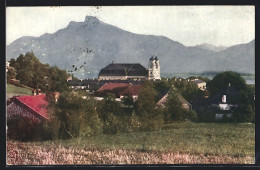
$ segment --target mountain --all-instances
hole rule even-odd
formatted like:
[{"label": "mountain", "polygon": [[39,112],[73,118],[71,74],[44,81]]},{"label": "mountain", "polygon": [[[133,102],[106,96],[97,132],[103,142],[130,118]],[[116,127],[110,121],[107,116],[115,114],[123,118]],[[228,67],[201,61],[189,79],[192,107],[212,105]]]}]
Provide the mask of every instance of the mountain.
[{"label": "mountain", "polygon": [[[74,69],[74,75],[80,78],[92,78],[96,77],[101,69],[113,61],[120,63],[140,63],[147,68],[149,58],[153,55],[157,55],[160,61],[162,75],[167,74],[182,73],[192,72],[219,71],[230,70],[249,73],[254,73],[254,40],[248,44],[243,44],[231,47],[219,52],[214,51],[197,47],[187,47],[180,43],[163,36],[146,35],[136,34],[126,31],[114,26],[105,23],[92,16],[87,16],[84,22],[77,22],[71,21],[66,28],[59,30],[52,34],[44,34],[39,37],[34,37],[28,36],[19,38],[7,46],[7,59],[16,58],[21,54],[32,51],[39,59],[43,63],[49,63],[51,66],[56,65],[62,69],[70,70]],[[75,66],[78,69],[75,71]]]},{"label": "mountain", "polygon": [[209,50],[216,52],[218,52],[226,49],[228,47],[222,46],[215,46],[211,44],[204,43],[202,44],[194,46],[196,47]]},{"label": "mountain", "polygon": [[210,60],[208,64],[211,69],[213,70],[217,70],[221,68],[224,71],[233,70],[231,71],[236,71],[242,73],[250,73],[254,74],[255,72],[255,40],[252,40],[252,41],[246,44],[241,44],[233,46],[230,47],[224,50],[217,53],[212,54],[211,57],[216,59],[216,61],[213,60],[215,59]]}]

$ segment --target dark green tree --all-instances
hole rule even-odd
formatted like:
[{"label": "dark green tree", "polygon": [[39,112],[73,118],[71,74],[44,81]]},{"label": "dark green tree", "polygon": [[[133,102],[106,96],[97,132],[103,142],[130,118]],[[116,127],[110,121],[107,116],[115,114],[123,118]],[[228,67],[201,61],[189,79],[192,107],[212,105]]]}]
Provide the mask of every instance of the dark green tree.
[{"label": "dark green tree", "polygon": [[17,73],[16,78],[19,80],[21,84],[34,88],[39,88],[43,91],[45,92],[54,91],[61,91],[68,90],[68,85],[66,79],[67,81],[68,76],[65,70],[61,70],[57,67],[51,67],[47,64],[42,64],[39,60],[34,54],[33,52],[27,52],[25,55],[21,54],[16,60],[12,59],[11,58],[10,65],[11,66],[15,68]]},{"label": "dark green tree", "polygon": [[238,91],[247,89],[246,88],[246,82],[244,78],[239,74],[235,72],[229,71],[221,73],[220,73],[215,76],[211,81],[207,83],[207,88],[210,92],[211,95],[213,95],[215,94],[224,88],[226,88],[229,84],[229,83],[231,84],[233,88],[237,89]]},{"label": "dark green tree", "polygon": [[139,93],[138,100],[136,103],[137,114],[142,117],[146,118],[150,118],[154,115],[156,111],[155,112],[156,106],[156,99],[157,93],[153,86],[153,83],[149,81],[148,81],[143,84],[141,89]]},{"label": "dark green tree", "polygon": [[102,126],[103,126],[101,121],[96,110],[96,105],[94,100],[90,98],[88,98],[85,100],[83,99],[81,94],[79,94],[72,92],[65,92],[60,95],[58,102],[55,107],[55,112],[60,123],[59,132],[59,137],[62,138],[75,138],[79,137],[83,138],[86,137],[100,134],[102,131]]},{"label": "dark green tree", "polygon": [[172,90],[171,90],[168,95],[167,100],[165,104],[165,110],[164,108],[165,117],[165,121],[168,123],[174,121],[184,121],[187,117],[185,109],[182,108],[182,104],[178,96],[178,93],[176,91]]},{"label": "dark green tree", "polygon": [[252,122],[254,119],[255,113],[252,106],[253,105],[243,104],[241,105],[234,111],[233,116],[233,120],[236,122]]}]

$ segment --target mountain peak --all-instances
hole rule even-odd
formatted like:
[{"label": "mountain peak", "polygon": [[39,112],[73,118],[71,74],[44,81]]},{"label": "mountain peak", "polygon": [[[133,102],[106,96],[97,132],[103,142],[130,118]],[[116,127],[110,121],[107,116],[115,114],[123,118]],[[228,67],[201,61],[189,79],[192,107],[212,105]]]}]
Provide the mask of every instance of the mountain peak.
[{"label": "mountain peak", "polygon": [[85,22],[98,22],[100,21],[96,18],[98,17],[92,16],[86,16],[85,19],[84,23]]}]

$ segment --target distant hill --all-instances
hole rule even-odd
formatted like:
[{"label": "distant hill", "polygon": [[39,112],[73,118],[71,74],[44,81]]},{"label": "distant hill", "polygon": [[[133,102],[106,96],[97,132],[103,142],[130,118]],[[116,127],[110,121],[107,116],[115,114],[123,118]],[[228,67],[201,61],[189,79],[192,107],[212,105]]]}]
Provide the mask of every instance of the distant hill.
[{"label": "distant hill", "polygon": [[204,43],[200,45],[196,45],[195,47],[196,47],[209,50],[216,52],[218,52],[226,49],[228,47],[222,46],[215,46],[211,44]]},{"label": "distant hill", "polygon": [[[84,22],[77,22],[71,21],[66,28],[59,30],[52,34],[45,34],[39,37],[32,37],[28,36],[19,38],[7,46],[7,59],[16,58],[22,53],[33,51],[35,55],[39,58],[42,63],[49,63],[51,66],[56,65],[61,69],[74,70],[74,75],[80,78],[93,78],[98,76],[99,70],[114,61],[118,63],[140,63],[147,68],[149,58],[153,55],[157,55],[160,61],[161,69],[161,73],[169,74],[174,76],[174,73],[201,72],[210,71],[222,71],[229,70],[250,73],[254,73],[254,60],[255,56],[254,51],[255,49],[254,40],[249,43],[230,47],[224,50],[218,52],[200,47],[196,46],[192,47],[187,47],[180,43],[163,36],[146,35],[136,34],[126,31],[114,26],[105,23],[92,16],[87,16]],[[75,71],[76,66],[77,70]]]}]

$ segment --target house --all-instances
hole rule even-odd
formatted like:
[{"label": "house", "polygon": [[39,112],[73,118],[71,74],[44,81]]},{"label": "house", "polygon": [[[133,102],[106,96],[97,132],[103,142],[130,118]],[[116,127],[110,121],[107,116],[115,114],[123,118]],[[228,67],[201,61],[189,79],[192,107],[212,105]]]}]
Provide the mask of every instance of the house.
[{"label": "house", "polygon": [[108,93],[112,93],[115,94],[116,98],[119,98],[121,93],[127,89],[131,84],[129,83],[107,83],[105,84],[101,87],[101,88],[96,91],[95,96],[99,97],[103,97],[107,95]]},{"label": "house", "polygon": [[227,117],[231,117],[232,115],[233,110],[237,107],[238,107],[239,97],[239,91],[237,90],[229,84],[229,85],[221,90],[217,93],[211,97],[209,98],[209,102],[212,107],[216,107],[221,111],[223,112],[219,113],[218,113],[214,116],[216,116],[216,119],[222,119],[225,114]]},{"label": "house", "polygon": [[[182,96],[178,93],[176,92],[178,98],[182,105],[182,109],[183,108],[187,110],[192,110],[192,106],[188,101],[183,98],[183,96]],[[170,90],[168,90],[168,91],[157,103],[157,105],[164,108],[165,106],[165,104],[167,100]]]},{"label": "house", "polygon": [[239,93],[239,91],[234,88],[229,84],[229,86],[224,88],[217,93],[211,97],[209,98],[209,102],[211,106],[213,106],[217,107],[221,110],[230,110],[234,108],[238,107]]},{"label": "house", "polygon": [[45,121],[49,120],[48,111],[47,109],[48,105],[48,101],[45,94],[40,94],[42,95],[28,96],[15,96],[9,99],[9,100],[7,103],[7,118],[9,118],[13,116],[14,115],[21,115],[31,119],[39,122],[41,121]]},{"label": "house", "polygon": [[67,81],[71,83],[68,84],[70,84],[70,88],[77,90],[78,89],[85,89],[89,86],[87,84],[81,81],[73,81],[69,80]]},{"label": "house", "polygon": [[197,85],[197,86],[200,90],[205,91],[206,89],[206,82],[203,81],[199,79],[192,79],[191,82]]},{"label": "house", "polygon": [[72,80],[72,76],[70,76],[67,78],[67,82]]},{"label": "house", "polygon": [[149,61],[148,69],[138,63],[115,63],[114,61],[110,64],[103,68],[101,70],[98,76],[98,80],[125,80],[129,79],[136,80],[160,80],[160,67],[158,58],[156,56],[155,58],[152,56]]},{"label": "house", "polygon": [[95,96],[96,100],[102,100],[104,96],[105,96],[109,93],[111,93],[115,94],[116,100],[119,101],[126,96],[131,96],[135,102],[138,98],[139,92],[141,88],[141,85],[134,85],[130,83],[106,83],[99,89],[95,92]]},{"label": "house", "polygon": [[122,98],[126,96],[128,96],[132,97],[134,102],[138,100],[139,93],[141,88],[141,85],[134,85],[130,84],[132,85],[128,86],[128,88],[121,93],[120,94],[120,98]]}]

